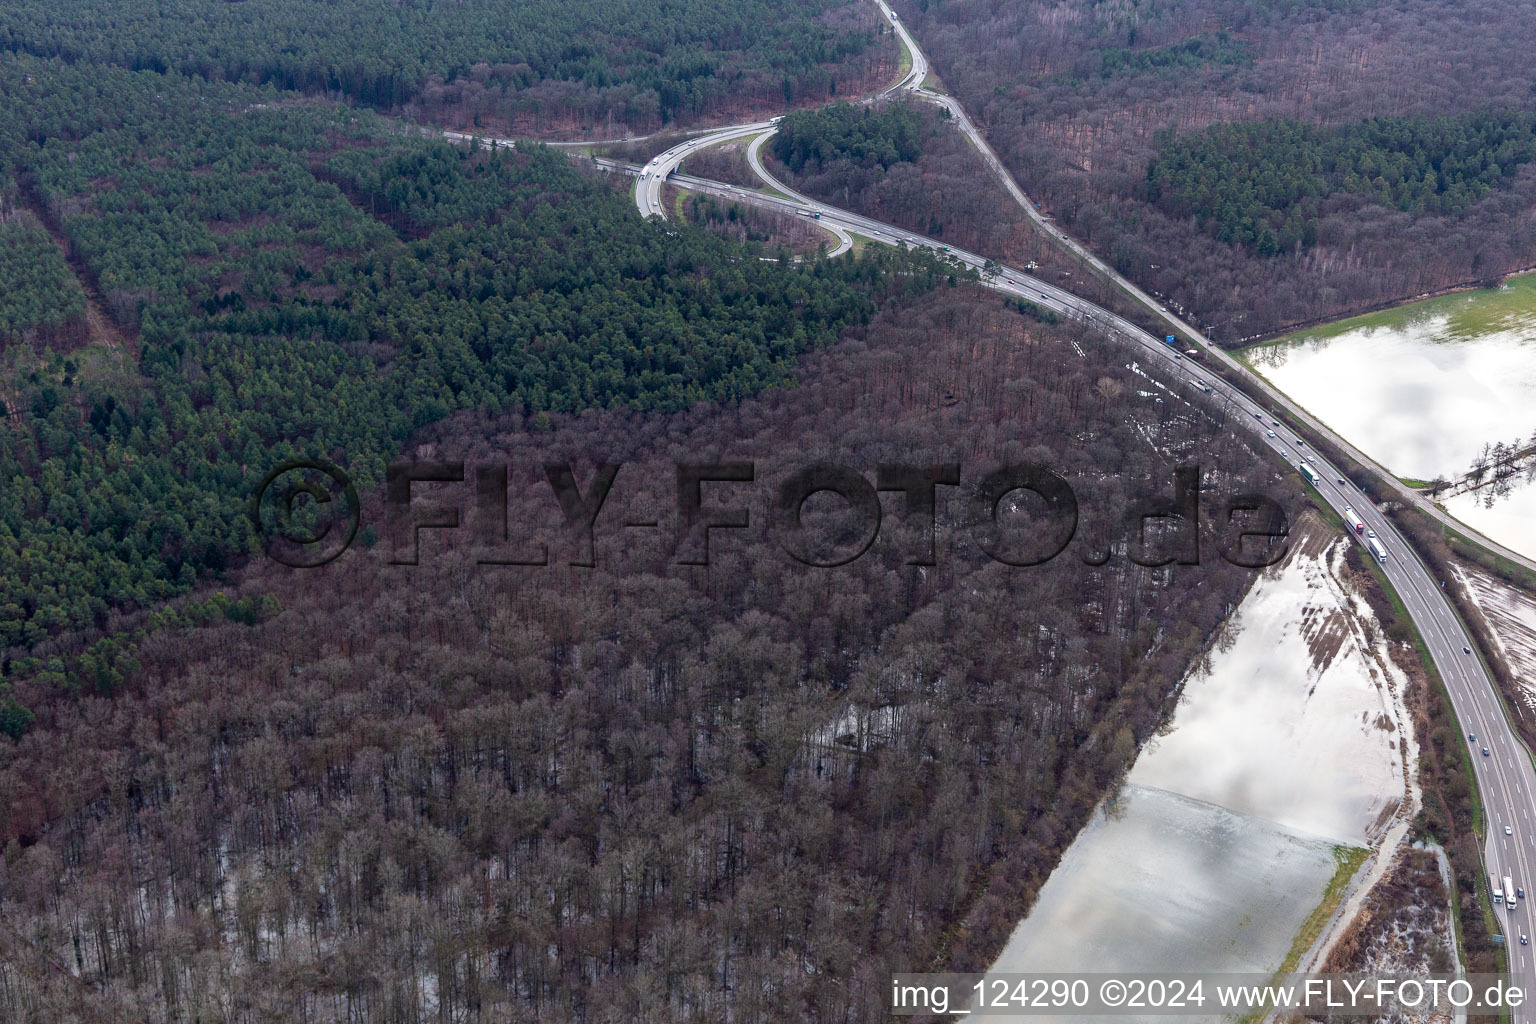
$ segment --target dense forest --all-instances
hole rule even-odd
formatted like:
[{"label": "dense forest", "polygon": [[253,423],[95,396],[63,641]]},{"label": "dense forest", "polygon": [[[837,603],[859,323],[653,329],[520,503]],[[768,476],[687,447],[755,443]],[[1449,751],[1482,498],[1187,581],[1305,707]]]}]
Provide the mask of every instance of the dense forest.
[{"label": "dense forest", "polygon": [[[547,542],[548,567],[482,566],[470,533],[426,531],[419,566],[388,566],[388,545],[360,546],[312,574],[254,562],[221,605],[200,599],[171,622],[121,621],[139,640],[115,696],[64,696],[33,680],[16,684],[39,718],[17,744],[1,741],[0,1016],[24,1022],[80,1017],[177,1020],[880,1021],[892,970],[984,967],[1102,794],[1171,708],[1174,684],[1251,578],[1203,545],[1202,564],[1148,568],[1128,560],[1125,511],[1171,487],[1176,464],[1199,462],[1209,485],[1206,524],[1220,523],[1222,495],[1264,489],[1294,510],[1301,496],[1236,436],[1218,408],[1149,394],[1116,346],[1075,326],[1045,327],[963,284],[881,313],[805,363],[793,386],[735,403],[664,413],[625,410],[537,415],[462,410],[414,433],[407,455],[509,466],[508,518],[517,550]],[[932,550],[922,504],[889,494],[879,536],[864,556],[838,569],[811,569],[789,558],[768,506],[785,476],[820,459],[872,478],[879,464],[956,465],[962,488],[938,487]],[[1060,559],[1024,570],[992,562],[975,547],[966,489],[995,466],[1037,460],[1070,480],[1080,503],[1079,535]],[[754,460],[755,482],[709,485],[708,505],[748,510],[747,529],[712,531],[709,567],[676,564],[700,539],[676,532],[675,461]],[[585,493],[598,461],[622,463],[595,528],[595,569],[568,568],[585,546],[566,531],[541,463],[570,461]],[[812,502],[805,516],[838,532],[841,506]],[[470,496],[449,486],[436,496],[467,510]],[[1113,555],[1098,568],[1083,562],[1101,544]],[[365,503],[370,524],[383,516],[376,492]]]},{"label": "dense forest", "polygon": [[1458,285],[1485,281],[1536,263],[1536,168],[1526,157],[1536,71],[1536,8],[1484,0],[1324,3],[1191,0],[1152,4],[1048,3],[1039,0],[1002,6],[982,0],[902,1],[897,5],[948,88],[961,100],[1027,193],[1066,228],[1145,289],[1165,299],[1221,342],[1233,342]]},{"label": "dense forest", "polygon": [[71,347],[85,341],[86,301],[84,291],[72,274],[59,247],[50,235],[30,214],[0,211],[0,345],[24,341],[40,342],[55,347]]},{"label": "dense forest", "polygon": [[[703,400],[730,401],[788,379],[797,357],[867,318],[890,296],[921,293],[950,274],[923,257],[877,250],[865,258],[796,264],[760,260],[763,250],[702,232],[670,233],[636,219],[622,185],[579,174],[563,155],[536,147],[473,153],[396,131],[357,113],[274,103],[271,92],[178,76],[12,60],[0,62],[5,158],[135,349],[137,372],[85,373],[54,351],[20,361],[4,384],[21,423],[0,434],[0,581],[0,644],[30,646],[63,628],[101,625],[113,607],[143,606],[177,593],[247,554],[251,542],[242,500],[266,468],[289,456],[322,457],[346,466],[362,486],[380,479],[384,461],[412,431],[457,409],[569,411],[592,406],[676,410]],[[79,301],[67,278],[54,307]]]},{"label": "dense forest", "polygon": [[1252,53],[1244,43],[1223,30],[1209,35],[1193,37],[1178,43],[1145,49],[1126,47],[1106,49],[1098,53],[1099,65],[1096,73],[1103,79],[1122,74],[1130,75],[1153,71],[1164,71],[1169,73],[1218,65],[1246,66],[1252,63]]},{"label": "dense forest", "polygon": [[609,122],[645,127],[708,113],[721,102],[774,98],[783,103],[798,92],[835,93],[837,78],[857,79],[876,41],[873,18],[843,0],[737,0],[729,5],[679,0],[663,10],[637,0],[567,0],[509,4],[492,0],[416,0],[382,5],[361,0],[256,0],[192,4],[131,0],[6,0],[0,3],[0,50],[83,63],[106,64],[336,95],[382,109],[397,109],[415,101],[436,112],[448,101],[504,125],[527,118],[564,119],[589,128]]},{"label": "dense forest", "polygon": [[888,169],[894,164],[915,161],[921,154],[922,122],[911,104],[898,102],[869,106],[841,102],[814,110],[793,112],[785,116],[770,143],[772,154],[796,173],[818,170],[827,163],[846,160],[862,167]]},{"label": "dense forest", "polygon": [[1267,257],[1317,244],[1317,219],[1324,205],[1343,192],[1414,215],[1457,214],[1491,190],[1512,185],[1518,168],[1536,156],[1536,114],[1482,114],[1471,117],[1380,118],[1331,130],[1296,121],[1237,122],[1215,126],[1183,137],[1166,130],[1158,139],[1158,157],[1148,168],[1147,198],[1175,217],[1194,216],[1204,231],[1223,242],[1234,242]]}]

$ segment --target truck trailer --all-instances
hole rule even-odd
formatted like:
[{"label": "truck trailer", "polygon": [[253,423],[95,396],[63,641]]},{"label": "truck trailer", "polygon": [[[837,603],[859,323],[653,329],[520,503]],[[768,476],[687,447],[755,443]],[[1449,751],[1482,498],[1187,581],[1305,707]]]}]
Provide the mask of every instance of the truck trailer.
[{"label": "truck trailer", "polygon": [[1387,559],[1387,554],[1385,549],[1378,538],[1371,538],[1367,540],[1367,545],[1371,552],[1376,558],[1378,562],[1384,564]]},{"label": "truck trailer", "polygon": [[1515,892],[1512,880],[1510,876],[1503,876],[1503,888],[1507,909],[1512,910],[1516,909],[1516,899]]},{"label": "truck trailer", "polygon": [[1358,535],[1364,535],[1365,531],[1365,525],[1363,521],[1355,512],[1351,506],[1347,506],[1344,511],[1344,517],[1351,530]]}]

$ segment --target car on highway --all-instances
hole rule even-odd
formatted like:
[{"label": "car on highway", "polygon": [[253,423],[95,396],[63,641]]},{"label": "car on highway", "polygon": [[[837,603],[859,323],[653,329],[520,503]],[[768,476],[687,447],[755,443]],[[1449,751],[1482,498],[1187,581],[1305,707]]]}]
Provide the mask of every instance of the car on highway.
[{"label": "car on highway", "polygon": [[1490,754],[1489,748],[1483,746],[1482,751],[1482,755],[1489,758]]},{"label": "car on highway", "polygon": [[1476,737],[1475,733],[1469,733],[1469,741],[1476,742]]},{"label": "car on highway", "polygon": [[1464,653],[1468,655],[1472,653],[1469,647],[1465,646],[1463,648]]},{"label": "car on highway", "polygon": [[1336,481],[1338,485],[1343,486],[1345,485],[1345,480],[1342,478],[1337,478]]},{"label": "car on highway", "polygon": [[1272,431],[1266,431],[1266,436],[1269,438],[1275,438],[1276,436],[1275,432],[1271,430]]},{"label": "car on highway", "polygon": [[1374,530],[1368,529],[1367,532],[1367,537],[1370,539],[1376,539],[1376,535]]},{"label": "car on highway", "polygon": [[1528,940],[1526,935],[1523,932],[1520,936],[1520,941],[1521,945],[1528,945]]}]

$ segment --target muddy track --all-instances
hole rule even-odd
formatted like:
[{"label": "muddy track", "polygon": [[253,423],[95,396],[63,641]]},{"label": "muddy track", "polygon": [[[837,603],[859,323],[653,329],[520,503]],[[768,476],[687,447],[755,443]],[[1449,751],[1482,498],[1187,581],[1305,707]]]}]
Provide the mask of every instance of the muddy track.
[{"label": "muddy track", "polygon": [[118,327],[107,314],[95,279],[83,261],[75,256],[67,242],[60,223],[50,215],[40,196],[29,183],[24,183],[22,191],[23,207],[47,230],[64,257],[72,273],[83,289],[87,300],[87,323],[89,334],[89,343],[102,345],[111,350],[121,350],[136,354],[136,349],[129,336]]}]

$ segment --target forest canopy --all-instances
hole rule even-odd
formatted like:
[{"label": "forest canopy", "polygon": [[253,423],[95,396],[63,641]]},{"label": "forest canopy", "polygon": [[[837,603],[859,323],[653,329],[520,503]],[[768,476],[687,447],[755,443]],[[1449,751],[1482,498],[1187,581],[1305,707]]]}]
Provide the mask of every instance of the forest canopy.
[{"label": "forest canopy", "polygon": [[[51,65],[28,58],[0,59],[0,138],[4,158],[77,260],[112,321],[136,346],[137,374],[80,375],[56,353],[26,361],[8,386],[27,415],[20,430],[0,430],[0,585],[0,645],[32,645],[63,628],[100,625],[114,607],[142,607],[188,589],[202,575],[217,574],[252,548],[244,507],[254,480],[283,457],[322,458],[345,466],[361,487],[381,478],[384,463],[412,431],[458,410],[574,411],[595,406],[677,411],[700,402],[731,402],[787,380],[799,356],[867,318],[888,298],[920,293],[950,276],[927,257],[891,252],[800,264],[696,230],[670,231],[637,219],[623,186],[579,172],[564,155],[539,146],[473,152],[396,130],[357,111],[275,104],[269,91],[172,74]],[[50,302],[62,309],[78,299],[78,285],[67,277]]]},{"label": "forest canopy", "polygon": [[79,337],[86,314],[85,294],[72,274],[57,244],[42,226],[29,218],[0,221],[0,344],[20,340],[29,334],[52,335],[68,330],[71,337]]},{"label": "forest canopy", "polygon": [[867,50],[875,39],[868,30],[828,25],[826,14],[845,5],[839,0],[737,0],[725,5],[704,0],[676,0],[663,11],[638,0],[541,0],[508,4],[500,0],[413,0],[384,4],[361,0],[248,0],[244,2],[157,2],[153,0],[0,0],[0,51],[274,86],[312,93],[336,93],[366,105],[391,110],[416,97],[431,80],[471,80],[502,95],[507,116],[540,102],[523,94],[543,84],[567,84],[630,117],[657,115],[664,121],[693,112],[737,86],[744,75],[757,74],[790,82]]},{"label": "forest canopy", "polygon": [[[990,0],[896,1],[939,74],[1034,203],[1107,262],[1214,340],[1231,345],[1448,288],[1496,280],[1536,263],[1536,161],[1525,161],[1524,126],[1505,119],[1533,109],[1531,83],[1536,80],[1536,7],[1489,0],[1208,0],[1123,4],[1068,0],[1053,4],[998,4]],[[1149,203],[1149,164],[1163,177]],[[1511,141],[1516,161],[1495,154]]]},{"label": "forest canopy", "polygon": [[[83,990],[108,1019],[177,1024],[217,1006],[274,1006],[271,1020],[470,1021],[887,1024],[890,974],[919,963],[985,970],[1073,838],[1177,700],[1177,681],[1253,576],[1219,558],[1152,569],[1117,554],[1091,567],[1079,556],[1126,534],[1122,511],[1170,488],[1175,466],[1195,454],[1216,495],[1271,489],[1292,508],[1300,497],[1213,406],[1149,396],[1116,343],[1077,324],[1037,325],[975,289],[957,286],[884,311],[805,363],[799,383],[729,406],[663,414],[614,409],[552,418],[547,431],[514,414],[460,413],[415,434],[441,458],[510,466],[509,520],[523,531],[558,526],[561,511],[539,466],[569,460],[585,482],[592,457],[623,464],[594,533],[595,566],[572,570],[555,532],[548,567],[476,567],[441,547],[414,566],[389,566],[386,544],[355,548],[318,575],[254,562],[226,608],[182,604],[177,618],[207,625],[147,632],[114,698],[50,699],[19,743],[0,741],[0,786],[14,809],[0,821],[0,893],[13,934],[72,971],[27,971],[0,960],[0,1018],[72,1019],[67,1000]],[[994,563],[972,542],[962,488],[936,488],[936,565],[911,565],[930,529],[898,500],[866,555],[831,571],[794,563],[760,510],[791,470],[823,459],[871,477],[879,464],[954,465],[967,486],[1003,461],[1039,460],[1072,482],[1082,521],[1067,556],[1025,569]],[[720,484],[718,500],[752,509],[747,529],[715,531],[711,566],[680,565],[674,532],[629,530],[630,519],[674,522],[676,453],[702,461],[755,460],[759,484]]]},{"label": "forest canopy", "polygon": [[1245,66],[1253,62],[1251,48],[1225,31],[1191,38],[1172,45],[1140,49],[1128,47],[1109,48],[1094,54],[1098,60],[1097,74],[1104,79],[1118,75],[1169,71],[1202,67],[1210,65]]},{"label": "forest canopy", "polygon": [[1173,216],[1195,216],[1205,231],[1222,242],[1235,242],[1267,257],[1314,243],[1320,205],[1336,193],[1350,193],[1409,214],[1455,214],[1490,191],[1511,184],[1517,169],[1536,155],[1536,114],[1521,112],[1486,112],[1475,115],[1425,118],[1375,118],[1356,125],[1329,128],[1292,120],[1227,123],[1180,136],[1168,129],[1158,135],[1159,155],[1147,170],[1148,198]]},{"label": "forest canopy", "polygon": [[826,164],[846,158],[859,166],[887,169],[897,163],[915,161],[921,154],[922,123],[915,110],[907,102],[890,103],[872,107],[841,102],[814,110],[794,112],[785,116],[770,144],[772,154],[796,173],[814,172]]}]

